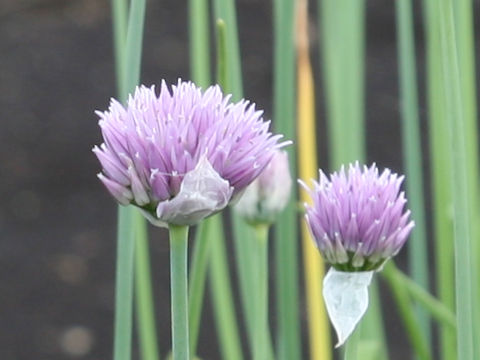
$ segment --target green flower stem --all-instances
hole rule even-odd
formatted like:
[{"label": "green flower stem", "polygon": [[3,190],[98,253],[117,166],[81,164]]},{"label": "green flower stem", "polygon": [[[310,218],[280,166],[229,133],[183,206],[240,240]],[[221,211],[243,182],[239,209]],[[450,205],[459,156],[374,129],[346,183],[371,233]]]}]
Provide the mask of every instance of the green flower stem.
[{"label": "green flower stem", "polygon": [[[242,81],[242,73],[240,59],[240,51],[238,41],[238,34],[234,0],[213,0],[215,18],[217,18],[216,26],[217,54],[217,81],[225,93],[232,93],[232,100],[238,100],[243,96]],[[222,352],[225,359],[235,359],[226,355],[228,350],[231,356],[242,357],[238,337],[237,325],[232,307],[232,300],[229,279],[222,280],[221,274],[228,274],[227,266],[224,253],[223,237],[220,241],[223,250],[215,247],[214,251],[219,254],[220,258],[212,260],[212,280],[225,281],[226,287],[221,295],[222,288],[214,286],[216,281],[212,281],[212,290],[214,294],[214,301],[218,301],[226,307],[222,310],[229,313],[230,320],[224,319],[221,314],[221,308],[217,310],[215,318],[221,341]],[[249,227],[235,213],[231,211],[232,219],[234,240],[236,261],[239,275],[242,304],[246,322],[248,337],[251,345],[253,340],[252,336],[253,320],[251,301],[246,290],[250,288],[251,277],[248,257],[251,253],[249,243]],[[227,347],[229,342],[234,343],[234,348]],[[224,333],[223,329],[230,329],[230,332]],[[221,231],[220,225],[216,227]],[[212,254],[212,258],[217,257]],[[224,266],[224,271],[220,268]]]},{"label": "green flower stem", "polygon": [[[248,291],[252,288],[253,277],[250,257],[251,251],[251,239],[253,235],[250,228],[235,212],[231,212],[234,237],[233,241],[234,243],[237,269],[239,278],[240,292],[247,331],[247,335],[252,349],[254,344],[253,331],[253,308],[253,300]],[[225,22],[221,19],[217,19],[216,25],[217,45],[217,80],[225,92],[229,93],[232,89],[227,70],[231,64],[227,63],[227,31]]]},{"label": "green flower stem", "polygon": [[[277,324],[276,329],[276,358],[280,360],[302,359],[299,305],[299,275],[298,254],[299,242],[291,240],[296,238],[297,232],[296,189],[293,187],[291,199],[285,210],[281,213],[274,229],[275,287],[276,311]],[[276,131],[284,135],[286,139],[294,140],[296,135],[295,115],[295,51],[294,46],[295,12],[295,1],[291,0],[273,0],[274,14],[273,24],[274,30],[274,92],[273,96],[274,108],[274,126]],[[296,174],[296,161],[297,157],[295,146],[290,146],[285,149],[289,153],[290,170],[292,174]]]},{"label": "green flower stem", "polygon": [[259,224],[255,226],[255,236],[256,234],[255,245],[256,249],[252,253],[256,258],[254,283],[255,287],[253,292],[255,300],[255,318],[253,360],[266,360],[272,357],[269,350],[270,336],[268,321],[268,229],[268,225]]},{"label": "green flower stem", "polygon": [[406,332],[418,358],[424,360],[431,360],[432,358],[425,337],[419,324],[413,308],[410,301],[408,292],[404,285],[404,283],[395,270],[392,260],[390,262],[386,264],[382,272],[390,287],[394,297],[394,299],[400,312],[406,331]]},{"label": "green flower stem", "polygon": [[133,222],[135,214],[135,209],[122,207],[120,205],[118,215],[117,246],[116,281],[115,288],[115,312],[114,335],[114,360],[129,360],[131,356],[132,311],[133,293],[133,276],[134,258],[135,242]]},{"label": "green flower stem", "polygon": [[393,261],[389,261],[382,273],[384,275],[388,274],[391,276],[395,276],[397,281],[402,284],[401,286],[405,288],[411,297],[415,300],[435,319],[442,324],[454,329],[456,328],[456,318],[454,313],[445,305],[434,297],[422,287],[397,268]]},{"label": "green flower stem", "polygon": [[[199,328],[202,313],[202,309],[207,271],[209,258],[209,247],[211,235],[210,230],[211,226],[210,219],[206,219],[198,225],[196,238],[193,245],[193,249],[192,262],[190,270],[189,285],[189,327],[190,353],[195,356],[197,347]],[[189,26],[190,34],[189,38],[190,42],[190,67],[192,80],[198,85],[204,88],[208,87],[211,83],[210,74],[210,49],[208,15],[208,0],[189,0]]]},{"label": "green flower stem", "polygon": [[471,235],[472,208],[469,201],[477,201],[469,191],[469,186],[468,176],[469,170],[466,140],[468,133],[466,125],[465,107],[460,78],[458,45],[456,41],[453,0],[439,0],[437,4],[439,16],[441,59],[443,75],[444,100],[449,129],[450,154],[453,167],[452,177],[453,185],[453,198],[455,262],[456,313],[457,317],[457,355],[459,360],[474,360],[474,323],[473,318],[475,313],[472,289],[472,242]]},{"label": "green flower stem", "polygon": [[112,8],[112,19],[114,50],[115,66],[117,89],[118,94],[122,94],[124,92],[125,84],[125,73],[124,69],[125,57],[125,49],[127,29],[127,21],[128,15],[127,0],[112,0],[111,4]]},{"label": "green flower stem", "polygon": [[251,295],[251,291],[255,277],[253,260],[251,254],[253,253],[255,237],[254,231],[250,226],[246,226],[244,220],[237,215],[232,217],[234,236],[233,242],[234,246],[236,261],[236,265],[240,290],[240,295],[242,304],[242,308],[245,319],[246,331],[250,347],[253,351],[255,339],[254,322],[255,316],[254,312],[255,308],[255,299]]},{"label": "green flower stem", "polygon": [[[435,268],[437,293],[440,301],[453,311],[455,306],[453,247],[453,226],[451,209],[453,188],[451,174],[453,170],[449,147],[445,145],[449,143],[449,131],[445,105],[445,90],[442,85],[443,81],[440,40],[438,0],[424,0],[426,31],[426,42],[427,78],[428,84],[427,88],[429,117],[429,137],[431,160],[431,181],[433,207],[432,216],[434,231]],[[440,358],[444,360],[456,360],[456,334],[452,329],[443,325],[440,329],[439,345],[440,349]]]},{"label": "green flower stem", "polygon": [[[140,342],[141,349],[144,359],[155,360],[153,356],[158,355],[152,295],[148,248],[148,242],[145,219],[141,215],[135,208],[135,212],[133,224],[135,235],[135,243],[137,255],[136,256],[135,266],[136,278],[138,285],[136,289],[137,313]],[[120,83],[120,92],[122,101],[125,102],[127,98],[127,94],[132,92],[139,82],[140,76],[142,48],[146,4],[146,0],[135,0],[130,2],[130,8],[128,16],[128,24],[124,57],[122,83]]]},{"label": "green flower stem", "polygon": [[211,218],[208,218],[198,225],[196,238],[194,243],[192,261],[190,270],[189,285],[189,326],[190,332],[189,336],[190,344],[190,352],[192,356],[196,354],[196,351],[201,315],[204,293],[207,268],[210,253],[211,225]]},{"label": "green flower stem", "polygon": [[208,20],[208,0],[189,0],[189,26],[188,26],[190,33],[189,37],[190,51],[190,63],[191,77],[196,84],[205,88],[210,85],[210,46]]},{"label": "green flower stem", "polygon": [[142,45],[146,4],[146,0],[132,0],[128,19],[128,27],[126,37],[125,51],[124,54],[125,58],[123,63],[124,67],[122,70],[123,75],[120,79],[120,99],[125,102],[129,93],[132,92],[139,82],[141,65]]},{"label": "green flower stem", "polygon": [[[423,196],[422,151],[421,147],[416,77],[415,46],[413,23],[413,12],[411,0],[396,0],[397,33],[401,103],[403,152],[406,168],[406,188],[413,219],[415,223],[415,229],[408,244],[409,266],[413,279],[427,290],[429,285],[427,245],[425,215]],[[416,312],[423,331],[429,344],[431,337],[430,323],[426,313],[417,307]]]},{"label": "green flower stem", "polygon": [[[221,351],[225,359],[239,359],[243,357],[239,341],[237,323],[233,306],[233,301],[224,241],[223,227],[219,215],[212,218],[212,236],[218,244],[212,248],[211,271],[212,291],[215,313],[215,319],[220,340]],[[233,1],[215,1],[216,31],[217,59],[216,78],[225,93],[234,93],[234,97],[241,97],[241,78],[238,58],[226,55],[230,53],[239,54]],[[244,297],[244,286],[250,281],[250,277],[245,268],[246,263],[242,262],[249,253],[241,243],[248,244],[247,237],[248,226],[237,216],[231,211],[238,269],[240,280],[241,294],[247,321],[247,331],[250,336],[249,310],[245,307],[247,303]],[[223,18],[230,19],[229,27],[234,26],[233,30],[227,32],[227,27]],[[234,77],[228,76],[232,72],[238,72]]]},{"label": "green flower stem", "polygon": [[171,296],[172,330],[172,338],[173,360],[190,360],[189,353],[188,322],[187,272],[188,238],[188,226],[169,225],[170,240]]},{"label": "green flower stem", "polygon": [[[117,253],[115,296],[114,347],[113,356],[115,360],[129,360],[131,356],[133,286],[134,259],[135,243],[138,235],[136,226],[142,221],[141,216],[134,208],[119,207],[118,214]],[[131,11],[127,12],[127,0],[112,0],[112,6],[113,30],[118,94],[122,102],[126,101],[127,94],[139,81],[145,7],[145,0],[131,0]]]},{"label": "green flower stem", "polygon": [[159,355],[157,339],[157,333],[155,323],[155,315],[153,301],[150,260],[149,255],[149,247],[146,221],[141,214],[137,211],[135,215],[136,240],[135,259],[136,304],[139,339],[142,359],[155,360],[159,359]]},{"label": "green flower stem", "polygon": [[[480,196],[479,169],[480,163],[479,158],[478,133],[479,129],[477,111],[476,71],[475,56],[474,18],[473,0],[455,0],[453,3],[456,43],[458,54],[458,68],[460,75],[461,96],[464,119],[464,130],[463,135],[465,143],[466,180],[467,184],[470,232],[471,239],[480,239]],[[472,303],[477,305],[480,301],[480,283],[477,278],[480,274],[480,241],[471,241],[472,248],[471,252],[472,274]],[[474,306],[472,315],[474,328],[473,339],[480,339],[480,310],[478,306]],[[474,341],[474,359],[480,359],[480,341]]]},{"label": "green flower stem", "polygon": [[319,0],[319,14],[322,27],[321,35],[323,54],[323,65],[325,77],[328,121],[329,144],[333,150],[330,157],[331,163],[330,167],[337,168],[346,163],[358,160],[362,161],[366,156],[364,116],[364,106],[365,98],[364,79],[365,67],[364,63],[365,41],[365,0],[352,1],[348,0]]},{"label": "green flower stem", "polygon": [[240,343],[235,312],[233,305],[233,299],[229,274],[224,235],[220,213],[210,218],[211,226],[211,240],[210,273],[213,308],[215,315],[215,321],[219,338],[221,354],[223,359],[234,360],[239,360],[243,359]]}]

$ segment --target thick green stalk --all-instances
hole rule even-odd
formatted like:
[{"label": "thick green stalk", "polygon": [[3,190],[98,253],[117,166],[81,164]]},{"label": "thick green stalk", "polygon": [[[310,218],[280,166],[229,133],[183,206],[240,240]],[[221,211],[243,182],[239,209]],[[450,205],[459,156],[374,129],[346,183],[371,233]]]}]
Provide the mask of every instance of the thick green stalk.
[{"label": "thick green stalk", "polygon": [[423,331],[419,325],[417,318],[412,308],[407,289],[405,288],[401,279],[399,279],[398,274],[395,270],[393,263],[391,262],[386,264],[382,272],[390,287],[394,296],[394,299],[401,314],[401,317],[405,327],[406,333],[408,336],[418,358],[424,360],[428,360],[432,359],[428,345],[425,338]]},{"label": "thick green stalk", "polygon": [[387,269],[387,273],[393,274],[401,287],[405,288],[412,299],[416,301],[435,319],[440,323],[445,325],[455,330],[456,326],[456,318],[454,313],[440,301],[435,298],[421,286],[411,279],[396,267],[393,261],[390,261]]},{"label": "thick green stalk", "polygon": [[[130,360],[131,354],[132,315],[133,291],[134,251],[136,239],[136,224],[143,220],[139,220],[140,215],[135,209],[119,207],[117,243],[116,298],[115,303],[114,346],[114,360]],[[127,3],[121,0],[117,0],[112,2],[112,10],[116,67],[118,93],[121,101],[125,102],[128,93],[138,82],[139,78],[144,15],[145,11],[145,0],[132,1],[127,24]]]},{"label": "thick green stalk", "polygon": [[126,100],[129,93],[133,91],[135,87],[139,84],[141,65],[144,24],[145,16],[146,0],[132,0],[129,13],[128,28],[126,37],[125,58],[125,66],[124,70],[125,87],[121,89],[120,94],[122,101]]},{"label": "thick green stalk", "polygon": [[189,26],[190,36],[189,41],[190,49],[190,68],[192,80],[198,85],[204,87],[204,88],[210,85],[211,78],[210,75],[210,47],[208,23],[208,4],[207,0],[189,0]]},{"label": "thick green stalk", "polygon": [[[281,213],[275,227],[274,233],[276,304],[277,330],[276,336],[277,356],[278,360],[302,359],[301,351],[299,303],[298,242],[291,239],[296,239],[298,230],[296,206],[297,192],[293,189],[291,199],[285,210]],[[274,8],[274,91],[273,95],[274,109],[274,124],[276,132],[284,134],[286,139],[295,139],[295,82],[295,59],[294,36],[295,2],[291,0],[276,0],[273,2]],[[296,154],[294,145],[285,149],[289,154],[291,174],[296,174]]]},{"label": "thick green stalk", "polygon": [[230,278],[228,268],[225,240],[221,219],[221,215],[215,215],[208,220],[211,222],[211,243],[210,274],[212,293],[213,309],[215,313],[215,322],[220,343],[221,354],[223,359],[234,360],[238,360],[243,359],[234,306]]},{"label": "thick green stalk", "polygon": [[242,307],[243,314],[245,318],[245,324],[250,347],[253,351],[255,341],[254,334],[255,316],[254,312],[255,306],[255,299],[251,296],[250,289],[252,289],[256,274],[254,269],[252,256],[254,245],[255,235],[251,227],[245,225],[244,220],[235,214],[232,214],[233,229],[234,233],[233,243],[235,252],[236,262]]},{"label": "thick green stalk", "polygon": [[133,224],[134,222],[134,216],[139,215],[134,213],[134,209],[122,207],[120,205],[118,215],[117,244],[117,254],[115,294],[115,313],[114,336],[114,352],[113,356],[114,360],[130,360],[131,354],[132,313],[133,291],[133,277],[134,263],[135,237]]},{"label": "thick green stalk", "polygon": [[112,0],[111,4],[112,8],[112,23],[114,50],[115,67],[117,88],[117,92],[121,95],[124,91],[125,85],[125,73],[124,69],[125,57],[125,51],[127,28],[128,9],[127,0]]},{"label": "thick green stalk", "polygon": [[[411,0],[396,0],[397,36],[399,67],[400,89],[402,120],[403,155],[405,162],[407,196],[409,200],[409,206],[412,211],[412,217],[415,222],[415,229],[408,244],[409,256],[409,266],[413,279],[425,289],[429,288],[427,243],[423,192],[422,155],[420,133],[416,76],[416,68],[412,3]],[[430,343],[431,335],[430,323],[426,312],[417,307],[417,313],[422,331],[426,336],[428,344]]]},{"label": "thick green stalk", "polygon": [[[116,270],[115,299],[114,334],[113,356],[114,360],[129,360],[131,356],[132,311],[133,291],[134,235],[134,229],[132,225],[133,209],[118,206],[117,243]],[[127,21],[127,5],[125,0],[112,0],[112,19],[114,43],[117,85],[119,94],[123,92],[124,74],[123,70],[125,57],[124,56]]]},{"label": "thick green stalk", "polygon": [[190,352],[192,356],[196,354],[197,343],[201,317],[207,269],[210,255],[210,241],[212,236],[210,231],[211,225],[211,219],[209,218],[201,222],[197,228],[197,235],[194,244],[192,260],[190,271],[189,284],[189,327],[190,331],[189,335],[190,345]]},{"label": "thick green stalk", "polygon": [[[480,283],[477,278],[480,274],[480,224],[479,157],[477,111],[476,98],[477,100],[476,85],[474,28],[473,19],[473,7],[472,0],[456,0],[454,3],[455,29],[459,66],[461,93],[462,91],[462,106],[465,118],[465,136],[468,195],[469,193],[468,204],[470,216],[470,228],[472,243],[472,250],[473,278],[472,289],[474,296],[472,302],[477,305],[480,301]],[[473,317],[474,321],[474,339],[480,339],[480,309],[475,305]],[[480,358],[480,341],[474,341],[475,359]]]},{"label": "thick green stalk", "polygon": [[[211,248],[210,272],[212,296],[214,307],[215,320],[217,328],[217,333],[219,337],[221,353],[225,359],[242,359],[243,357],[241,349],[235,311],[233,304],[233,298],[228,267],[224,233],[221,219],[221,215],[216,215],[210,219],[212,243]],[[228,50],[226,42],[226,27],[224,21],[220,19],[216,23],[217,51],[217,74],[218,82],[225,91],[225,84],[227,81],[227,69],[230,69],[226,54]]]},{"label": "thick green stalk", "polygon": [[[452,312],[455,308],[454,291],[453,246],[453,225],[451,213],[452,195],[452,182],[451,174],[454,168],[451,162],[450,149],[446,145],[449,141],[448,136],[449,132],[444,99],[443,76],[441,64],[440,32],[439,23],[439,13],[436,0],[424,0],[427,47],[427,67],[429,122],[430,147],[432,175],[433,201],[433,216],[435,247],[436,283],[438,297]],[[440,330],[440,357],[445,360],[456,360],[456,340],[455,331],[443,325]]]},{"label": "thick green stalk", "polygon": [[[233,240],[235,249],[236,262],[242,302],[242,308],[245,318],[245,323],[251,348],[253,349],[255,340],[254,337],[254,300],[250,295],[250,291],[253,287],[254,279],[253,269],[251,261],[251,255],[254,248],[252,242],[255,234],[233,210],[231,213],[233,226],[234,236]],[[228,51],[227,31],[225,22],[221,19],[217,19],[217,81],[222,87],[226,93],[232,92],[232,86],[231,79],[228,75],[227,70],[231,64],[228,63],[229,59],[227,55]]]},{"label": "thick green stalk", "polygon": [[[137,303],[137,310],[140,346],[143,358],[150,360],[154,360],[158,358],[159,351],[156,337],[155,316],[151,286],[151,273],[148,246],[148,239],[146,228],[145,219],[138,214],[134,224],[135,229],[137,235],[136,242],[136,252],[137,252],[135,264],[136,280],[138,283],[136,295]],[[134,0],[130,4],[128,29],[126,39],[123,85],[121,89],[121,98],[126,102],[127,94],[131,93],[138,84],[140,79],[141,61],[146,4],[146,0]]]},{"label": "thick green stalk", "polygon": [[269,347],[270,341],[270,334],[268,320],[268,229],[269,225],[255,225],[255,231],[256,235],[255,242],[255,250],[253,254],[256,258],[255,267],[255,278],[254,283],[255,287],[252,292],[255,299],[255,327],[254,332],[255,334],[254,341],[253,360],[267,360],[271,356]]},{"label": "thick green stalk", "polygon": [[172,336],[173,360],[190,360],[189,353],[188,311],[187,282],[187,268],[188,246],[188,226],[169,225],[170,247],[171,306],[172,324]]},{"label": "thick green stalk", "polygon": [[[233,2],[230,4],[225,4],[221,1],[215,1],[215,13],[218,18],[217,23],[217,81],[222,87],[225,93],[233,93],[233,98],[242,98],[241,70],[235,66],[241,60],[232,58],[232,54],[238,53],[238,43],[236,31],[227,30],[233,25],[226,25],[223,19],[235,17]],[[248,294],[254,280],[250,260],[252,252],[252,239],[254,235],[249,226],[232,210],[231,215],[233,229],[236,264],[240,287],[240,294],[242,302],[242,309],[244,314],[249,342],[253,350],[253,328],[254,324],[253,303],[253,298]],[[239,73],[233,77],[230,73],[233,72]],[[235,91],[239,91],[238,95]]]},{"label": "thick green stalk", "polygon": [[[210,219],[207,219],[198,225],[196,238],[193,247],[193,251],[189,282],[189,325],[190,353],[194,356],[196,352],[203,302],[207,270],[210,252],[210,242],[211,236],[210,232],[211,224]],[[208,4],[206,0],[189,0],[190,59],[190,66],[192,79],[196,84],[205,88],[210,85],[210,49],[208,15]]]},{"label": "thick green stalk", "polygon": [[137,232],[136,237],[135,262],[136,304],[140,347],[142,359],[155,360],[159,359],[159,355],[155,322],[156,317],[154,311],[150,261],[149,256],[149,248],[147,228],[146,222],[142,215],[137,212],[135,215],[135,227]]},{"label": "thick green stalk", "polygon": [[353,161],[365,159],[364,100],[365,102],[364,89],[365,7],[364,0],[355,1],[347,0],[319,0],[322,46],[323,65],[326,88],[329,139],[332,152],[330,159],[330,168],[337,168],[341,165]]},{"label": "thick green stalk", "polygon": [[460,360],[474,360],[473,338],[474,332],[472,314],[474,314],[472,295],[471,230],[470,224],[471,214],[469,203],[468,182],[468,167],[467,150],[465,141],[466,133],[465,118],[459,67],[455,30],[453,6],[453,1],[449,0],[438,1],[440,31],[443,78],[444,82],[446,113],[449,124],[450,136],[449,135],[451,156],[453,167],[453,198],[454,220],[455,268],[455,272],[457,327],[457,355]]}]

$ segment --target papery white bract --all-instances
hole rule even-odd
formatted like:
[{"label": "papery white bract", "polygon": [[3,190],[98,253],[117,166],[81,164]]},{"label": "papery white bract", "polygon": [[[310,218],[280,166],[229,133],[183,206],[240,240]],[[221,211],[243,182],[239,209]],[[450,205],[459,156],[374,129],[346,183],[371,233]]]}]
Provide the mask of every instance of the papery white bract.
[{"label": "papery white bract", "polygon": [[365,313],[368,307],[368,290],[374,271],[358,272],[348,272],[338,271],[331,267],[323,281],[323,296],[329,317],[336,331],[338,339],[336,347],[342,346],[351,334]]}]

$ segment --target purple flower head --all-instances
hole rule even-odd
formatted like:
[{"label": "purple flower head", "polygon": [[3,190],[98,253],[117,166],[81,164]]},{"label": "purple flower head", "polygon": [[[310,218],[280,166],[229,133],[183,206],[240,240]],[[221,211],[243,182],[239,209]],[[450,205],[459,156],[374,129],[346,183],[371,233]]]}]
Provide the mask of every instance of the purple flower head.
[{"label": "purple flower head", "polygon": [[179,80],[170,90],[162,80],[160,94],[156,95],[154,87],[137,86],[134,95],[130,95],[125,107],[112,98],[108,111],[95,113],[100,117],[99,124],[105,142],[93,149],[104,170],[98,176],[117,201],[123,205],[132,204],[140,208],[149,220],[156,225],[166,226],[170,223],[180,225],[191,225],[222,209],[238,194],[258,176],[271,159],[276,150],[289,142],[278,143],[282,135],[272,135],[269,131],[269,123],[263,120],[261,111],[257,111],[254,105],[245,100],[235,103],[230,102],[230,96],[224,96],[218,86],[212,86],[203,91],[192,83]]},{"label": "purple flower head", "polygon": [[397,254],[405,242],[415,223],[409,220],[410,210],[403,210],[406,203],[404,192],[400,192],[400,187],[404,177],[391,173],[390,169],[385,169],[380,175],[374,163],[370,168],[365,167],[361,168],[358,163],[349,165],[347,172],[342,165],[341,171],[332,173],[329,180],[320,170],[320,183],[314,182],[314,189],[309,191],[313,201],[313,206],[306,205],[306,220],[313,237],[323,257],[338,270],[345,271],[363,271],[376,270],[389,258]]},{"label": "purple flower head", "polygon": [[292,181],[290,173],[287,152],[278,150],[258,178],[248,186],[240,199],[235,206],[236,211],[248,222],[254,224],[270,224],[274,222],[278,213],[284,209],[288,202],[290,196]]}]

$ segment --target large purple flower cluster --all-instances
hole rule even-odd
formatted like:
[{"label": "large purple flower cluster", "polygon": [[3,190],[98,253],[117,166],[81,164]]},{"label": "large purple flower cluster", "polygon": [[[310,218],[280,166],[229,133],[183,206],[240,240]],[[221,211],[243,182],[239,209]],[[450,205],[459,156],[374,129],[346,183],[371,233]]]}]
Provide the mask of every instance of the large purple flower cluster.
[{"label": "large purple flower cluster", "polygon": [[410,210],[403,210],[407,201],[400,187],[404,177],[392,173],[386,168],[380,175],[376,166],[362,168],[357,164],[349,165],[348,172],[342,167],[340,171],[332,174],[329,178],[320,170],[320,181],[314,183],[314,189],[309,191],[313,201],[313,206],[306,205],[306,220],[317,245],[324,258],[338,270],[347,271],[365,271],[378,269],[387,259],[398,253],[414,226],[414,222],[409,220]]},{"label": "large purple flower cluster", "polygon": [[244,100],[232,104],[229,96],[224,96],[218,86],[213,86],[203,91],[192,83],[180,81],[170,89],[162,82],[159,96],[153,87],[138,87],[133,96],[130,96],[125,107],[112,98],[108,111],[98,112],[104,143],[93,149],[104,170],[98,176],[118,202],[124,205],[131,204],[138,206],[153,223],[164,226],[170,223],[181,225],[190,225],[223,208],[261,173],[277,149],[288,143],[279,143],[280,135],[272,135],[269,131],[269,123],[263,120],[261,111],[257,111],[254,105]]}]

